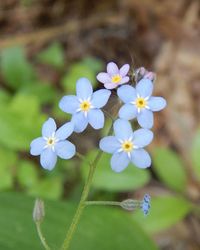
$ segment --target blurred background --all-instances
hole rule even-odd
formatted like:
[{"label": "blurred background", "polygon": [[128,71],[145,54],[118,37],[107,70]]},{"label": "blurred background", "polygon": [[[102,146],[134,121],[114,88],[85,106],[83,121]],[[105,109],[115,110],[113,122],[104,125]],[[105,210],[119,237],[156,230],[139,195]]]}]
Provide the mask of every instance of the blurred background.
[{"label": "blurred background", "polygon": [[[154,162],[149,170],[142,170],[130,165],[124,172],[117,174],[111,171],[109,161],[111,156],[104,154],[98,165],[90,195],[90,200],[113,200],[120,201],[128,198],[141,199],[146,192],[152,196],[152,205],[150,213],[146,218],[139,210],[131,213],[114,208],[90,207],[86,209],[70,249],[80,250],[123,250],[200,250],[200,93],[200,2],[196,0],[122,0],[114,1],[76,0],[72,1],[56,0],[0,0],[0,185],[0,250],[13,249],[42,249],[32,219],[32,210],[35,196],[45,198],[46,216],[43,227],[46,237],[53,249],[57,249],[61,244],[80,197],[84,181],[88,170],[87,165],[75,157],[69,161],[59,160],[53,172],[47,172],[40,167],[38,158],[29,156],[29,147],[31,140],[40,135],[42,123],[50,116],[55,118],[59,126],[71,118],[58,109],[58,102],[63,95],[74,93],[76,80],[84,76],[91,80],[95,89],[103,87],[96,80],[96,73],[105,70],[107,62],[114,61],[120,66],[125,63],[131,64],[132,72],[137,68],[143,66],[148,70],[156,72],[157,76],[154,94],[163,96],[169,103],[164,111],[155,114],[154,140],[149,148]],[[94,158],[99,139],[107,132],[109,121],[102,131],[95,131],[89,128],[81,135],[73,135],[71,139],[77,146],[78,151],[86,155],[86,159]],[[112,97],[107,109],[111,115],[115,110],[116,98]]]}]

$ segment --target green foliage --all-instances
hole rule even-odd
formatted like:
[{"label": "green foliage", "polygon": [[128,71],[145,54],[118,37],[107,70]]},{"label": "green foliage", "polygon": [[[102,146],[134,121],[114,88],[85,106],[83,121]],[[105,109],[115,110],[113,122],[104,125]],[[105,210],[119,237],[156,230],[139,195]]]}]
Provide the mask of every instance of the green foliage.
[{"label": "green foliage", "polygon": [[138,222],[147,232],[152,233],[160,232],[161,231],[169,228],[176,224],[176,223],[180,221],[191,211],[192,207],[188,201],[180,197],[170,196],[163,196],[161,197],[153,198],[151,204],[151,209],[149,215],[146,217],[137,211],[133,214],[133,216],[134,220]]},{"label": "green foliage", "polygon": [[[146,184],[149,181],[150,177],[149,173],[145,170],[139,169],[134,166],[130,164],[123,172],[119,173],[114,172],[111,168],[110,165],[110,161],[111,155],[107,154],[103,154],[97,166],[93,180],[93,187],[103,190],[116,192],[134,190],[139,188]],[[89,167],[87,161],[92,162],[92,161],[95,157],[97,153],[96,151],[91,151],[86,157],[81,166],[81,169],[83,177],[85,180],[87,178]]]},{"label": "green foliage", "polygon": [[181,159],[180,158],[176,153],[169,149],[165,148],[155,148],[153,152],[153,158],[154,168],[157,174],[162,181],[169,187],[177,191],[184,192],[187,182],[187,178],[186,173],[184,169],[184,166]]},{"label": "green foliage", "polygon": [[199,129],[196,134],[194,138],[194,140],[192,146],[192,152],[191,152],[193,164],[193,168],[197,178],[198,178],[199,181],[200,179],[200,129]]},{"label": "green foliage", "polygon": [[2,190],[11,189],[13,186],[13,176],[14,170],[16,166],[17,160],[17,156],[14,152],[10,151],[7,150],[1,147],[0,148],[0,185],[0,190]]},{"label": "green foliage", "polygon": [[38,61],[45,64],[52,66],[58,69],[64,67],[64,51],[61,45],[62,44],[56,43],[51,44],[48,48],[39,53],[37,56]]},{"label": "green foliage", "polygon": [[94,88],[97,86],[96,75],[97,72],[101,70],[102,66],[99,60],[98,60],[94,58],[88,58],[84,59],[80,62],[75,63],[71,66],[66,74],[63,78],[62,80],[62,84],[66,92],[71,93],[71,94],[75,93],[76,86],[76,82],[79,78],[84,77],[88,78],[91,82]]},{"label": "green foliage", "polygon": [[30,85],[34,78],[35,78],[35,74],[33,69],[31,65],[26,59],[24,51],[21,47],[15,47],[13,48],[9,48],[4,50],[1,54],[1,59],[0,64],[1,72],[4,78],[7,85],[13,89],[18,89],[23,86]]},{"label": "green foliage", "polygon": [[[87,207],[84,213],[77,231],[72,241],[71,250],[80,250],[84,249],[91,250],[109,250],[113,249],[118,250],[131,250],[135,249],[142,250],[155,250],[157,249],[155,245],[136,223],[130,220],[130,216],[122,211],[115,209],[92,207]],[[34,202],[33,199],[18,194],[0,193],[0,215],[0,222],[1,226],[0,231],[0,248],[9,250],[18,249],[24,250],[31,249],[37,250],[42,249],[42,246],[37,235],[35,226],[31,216]],[[52,248],[53,249],[59,249],[65,236],[66,231],[69,226],[70,222],[75,210],[75,206],[69,202],[50,202],[45,202],[46,216],[42,228],[47,240]],[[113,221],[115,225],[113,228]]]}]

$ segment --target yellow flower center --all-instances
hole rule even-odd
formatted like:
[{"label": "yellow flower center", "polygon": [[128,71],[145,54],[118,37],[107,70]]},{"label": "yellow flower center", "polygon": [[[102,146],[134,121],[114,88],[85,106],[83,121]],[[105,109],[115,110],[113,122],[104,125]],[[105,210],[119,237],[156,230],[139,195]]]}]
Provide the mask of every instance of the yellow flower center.
[{"label": "yellow flower center", "polygon": [[140,97],[139,96],[136,100],[135,105],[136,103],[137,108],[145,108],[147,106],[147,102],[144,98]]},{"label": "yellow flower center", "polygon": [[125,141],[122,143],[122,147],[123,151],[127,152],[131,152],[133,148],[133,143],[130,141]]},{"label": "yellow flower center", "polygon": [[112,76],[112,82],[117,84],[118,83],[122,80],[122,77],[119,75],[116,75]]},{"label": "yellow flower center", "polygon": [[55,138],[51,137],[53,138],[48,138],[47,143],[48,146],[53,146],[55,143]]},{"label": "yellow flower center", "polygon": [[83,101],[80,105],[80,109],[83,111],[88,111],[91,107],[91,103],[88,101]]}]

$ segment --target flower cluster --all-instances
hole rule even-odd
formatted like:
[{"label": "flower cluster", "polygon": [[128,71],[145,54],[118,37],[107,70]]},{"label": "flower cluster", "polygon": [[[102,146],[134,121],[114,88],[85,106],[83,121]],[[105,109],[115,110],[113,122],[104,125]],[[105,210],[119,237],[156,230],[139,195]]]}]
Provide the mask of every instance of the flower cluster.
[{"label": "flower cluster", "polygon": [[[75,155],[76,149],[74,145],[66,139],[74,132],[79,133],[83,132],[89,124],[95,129],[99,129],[103,128],[105,120],[104,114],[101,109],[106,105],[111,95],[111,89],[117,88],[117,94],[120,100],[124,103],[119,111],[119,118],[113,123],[114,134],[101,139],[99,145],[100,149],[105,152],[112,154],[111,161],[111,167],[114,171],[119,172],[123,170],[131,163],[140,168],[145,168],[151,166],[151,159],[148,153],[144,148],[153,140],[153,134],[150,130],[153,125],[153,112],[160,111],[166,106],[165,98],[152,96],[154,75],[153,72],[149,72],[142,67],[136,70],[135,76],[137,77],[135,88],[132,84],[127,84],[130,80],[128,74],[130,67],[128,63],[119,68],[113,61],[107,64],[107,72],[102,72],[97,75],[97,80],[104,84],[105,88],[93,92],[92,85],[87,78],[81,78],[77,81],[76,88],[76,95],[69,95],[65,96],[60,100],[59,105],[61,110],[72,115],[71,120],[58,129],[54,120],[50,118],[45,122],[42,128],[42,137],[37,138],[31,142],[31,148],[30,153],[36,156],[40,155],[40,162],[43,168],[50,170],[54,168],[58,156],[63,159],[70,159]],[[136,119],[141,127],[133,132],[130,120]],[[142,80],[137,81],[138,77]]]}]

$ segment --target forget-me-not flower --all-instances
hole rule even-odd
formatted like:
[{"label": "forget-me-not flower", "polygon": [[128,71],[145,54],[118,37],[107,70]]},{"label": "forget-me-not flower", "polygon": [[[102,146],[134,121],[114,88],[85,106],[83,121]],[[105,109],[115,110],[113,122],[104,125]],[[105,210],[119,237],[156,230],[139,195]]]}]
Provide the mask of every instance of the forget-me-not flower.
[{"label": "forget-me-not flower", "polygon": [[153,88],[153,84],[151,80],[147,79],[143,79],[138,82],[138,83],[135,88],[129,85],[125,85],[120,87],[117,92],[117,93],[119,97],[125,104],[120,108],[119,113],[119,117],[123,119],[130,120],[136,118],[137,118],[138,122],[141,127],[149,129],[152,128],[153,124],[153,112],[158,111],[159,111],[165,108],[166,104],[166,100],[164,98],[151,96],[152,94]]},{"label": "forget-me-not flower", "polygon": [[123,65],[119,70],[118,66],[113,62],[111,62],[107,64],[107,72],[102,72],[97,75],[97,80],[104,84],[104,87],[108,89],[113,89],[117,87],[122,84],[127,83],[129,80],[129,76],[127,76],[128,72],[130,68],[129,64],[127,64]]},{"label": "forget-me-not flower", "polygon": [[32,141],[30,147],[30,151],[31,155],[37,156],[40,155],[40,162],[43,168],[50,170],[52,170],[54,167],[57,161],[57,156],[58,156],[63,159],[68,159],[72,158],[75,154],[75,147],[72,143],[67,140],[66,139],[73,133],[74,127],[73,123],[71,122],[66,123],[57,130],[55,121],[51,118],[50,118],[43,124],[42,131],[42,137],[37,138]]},{"label": "forget-me-not flower", "polygon": [[106,105],[111,93],[111,91],[104,89],[98,90],[93,93],[93,89],[90,81],[86,78],[81,78],[77,81],[76,88],[76,95],[71,95],[65,96],[60,100],[59,106],[63,111],[67,113],[72,114],[72,120],[74,124],[74,131],[78,133],[82,132],[87,127],[88,123],[95,129],[101,129],[104,125],[104,113],[99,109]]},{"label": "forget-me-not flower", "polygon": [[111,167],[115,172],[120,172],[126,168],[130,162],[131,162],[140,168],[148,168],[151,164],[151,159],[147,151],[142,148],[146,146],[151,142],[153,138],[153,134],[150,130],[146,129],[139,129],[133,132],[130,122],[125,120],[119,119],[114,122],[113,128],[114,126],[114,136],[108,136],[101,139],[100,144],[100,149],[105,152],[109,153],[113,155],[111,159]]},{"label": "forget-me-not flower", "polygon": [[151,198],[149,194],[145,194],[142,202],[141,203],[141,207],[140,205],[142,212],[143,210],[144,215],[147,215],[149,212],[149,210],[151,206],[150,207],[150,202]]}]

